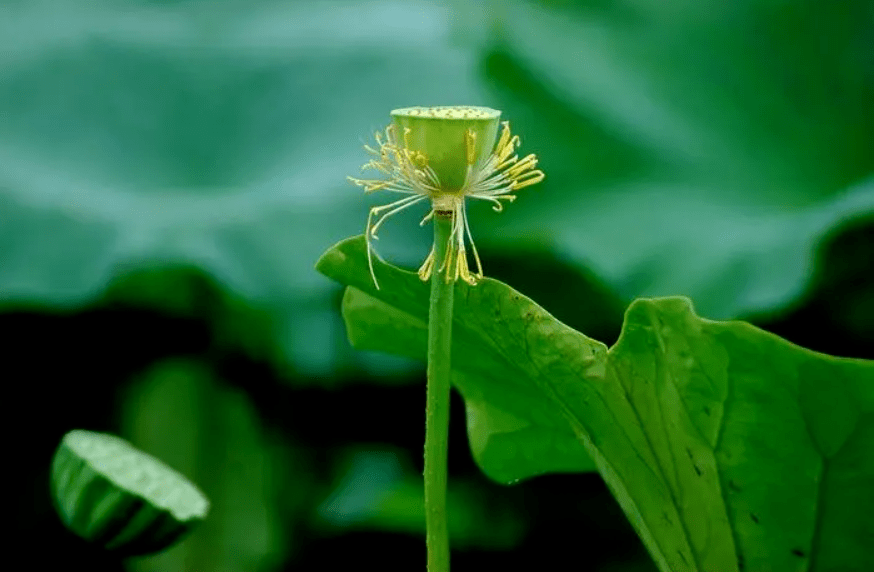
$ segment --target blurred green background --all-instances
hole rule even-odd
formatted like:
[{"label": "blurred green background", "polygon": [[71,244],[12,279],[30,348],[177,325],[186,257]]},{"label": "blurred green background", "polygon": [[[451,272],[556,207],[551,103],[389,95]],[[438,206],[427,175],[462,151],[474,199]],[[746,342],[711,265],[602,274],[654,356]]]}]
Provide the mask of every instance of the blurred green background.
[{"label": "blurred green background", "polygon": [[[526,190],[501,216],[479,203],[469,213],[487,275],[504,280],[574,327],[609,344],[616,340],[626,303],[639,296],[686,295],[708,319],[747,319],[808,348],[843,356],[874,359],[874,2],[862,0],[827,3],[808,0],[369,1],[187,0],[5,0],[0,8],[0,304],[7,459],[14,532],[2,558],[42,570],[77,564],[92,570],[243,572],[348,568],[366,563],[387,571],[425,568],[420,478],[424,427],[424,367],[417,363],[350,349],[339,314],[340,287],[313,271],[316,258],[336,241],[363,231],[367,207],[389,198],[364,195],[344,179],[368,159],[360,146],[387,123],[390,109],[415,105],[483,105],[500,109],[522,139],[522,153],[536,152],[547,181]],[[462,401],[453,395],[450,503],[454,569],[541,569],[567,561],[595,571],[655,570],[598,475],[551,475],[506,488],[490,482],[475,467],[467,446]],[[115,432],[197,481],[214,503],[211,518],[184,543],[163,555],[122,563],[89,547],[62,529],[49,502],[47,468],[61,435],[73,428]],[[378,248],[385,259],[416,268],[427,252],[431,230],[418,227],[414,212],[388,222]]]}]

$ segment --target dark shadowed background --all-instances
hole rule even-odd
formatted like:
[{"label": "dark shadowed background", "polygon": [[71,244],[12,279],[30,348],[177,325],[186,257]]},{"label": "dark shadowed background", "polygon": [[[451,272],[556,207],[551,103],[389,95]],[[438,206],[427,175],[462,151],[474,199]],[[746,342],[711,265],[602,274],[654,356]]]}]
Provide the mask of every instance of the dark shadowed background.
[{"label": "dark shadowed background", "polygon": [[[470,208],[471,224],[487,273],[526,293],[564,322],[609,344],[616,340],[627,302],[641,296],[688,295],[702,317],[749,320],[808,348],[843,356],[874,358],[874,6],[870,1],[756,0],[422,1],[134,0],[5,0],[0,8],[0,324],[7,483],[13,531],[0,567],[25,562],[32,571],[75,566],[96,572],[340,570],[372,565],[387,571],[425,568],[421,479],[424,426],[423,364],[350,349],[339,313],[340,288],[312,269],[319,255],[338,240],[363,231],[367,209],[386,197],[367,197],[347,180],[368,159],[361,146],[387,123],[392,108],[420,105],[484,105],[502,110],[522,139],[522,153],[536,152],[547,180],[526,190],[499,216],[482,203]],[[449,503],[454,569],[653,571],[654,567],[598,475],[549,475],[508,487],[489,482],[474,464],[467,445],[463,402],[453,395]],[[69,535],[57,521],[48,494],[49,460],[63,433],[75,428],[115,432],[189,476],[213,501],[211,517],[184,542],[162,555],[121,563]],[[427,252],[431,230],[416,225],[425,208],[387,223],[379,247],[385,259],[415,268]]]}]

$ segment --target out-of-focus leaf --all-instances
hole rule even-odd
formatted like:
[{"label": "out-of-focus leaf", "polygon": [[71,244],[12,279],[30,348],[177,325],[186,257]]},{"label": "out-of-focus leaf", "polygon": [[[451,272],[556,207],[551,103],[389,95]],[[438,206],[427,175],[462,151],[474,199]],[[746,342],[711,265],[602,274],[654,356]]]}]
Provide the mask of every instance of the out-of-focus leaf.
[{"label": "out-of-focus leaf", "polygon": [[[471,208],[475,236],[483,246],[512,255],[520,244],[529,252],[550,251],[572,266],[591,268],[625,299],[639,295],[688,294],[706,314],[721,317],[780,308],[800,295],[812,270],[811,253],[825,231],[874,208],[871,174],[874,137],[870,2],[855,0],[836,7],[815,2],[661,3],[640,1],[452,3],[376,1],[252,2],[33,1],[0,4],[0,307],[25,304],[74,309],[100,301],[111,281],[145,269],[192,268],[273,323],[265,330],[282,362],[315,379],[348,366],[369,365],[349,353],[331,313],[331,290],[310,268],[324,246],[362,229],[366,207],[359,190],[345,181],[368,158],[359,145],[387,123],[390,109],[408,105],[483,104],[503,109],[527,151],[539,154],[547,179],[528,190],[500,217],[480,206]],[[387,225],[381,252],[407,264],[427,253],[426,233],[412,225]],[[239,332],[264,327],[241,322]]]},{"label": "out-of-focus leaf", "polygon": [[[611,349],[562,324],[530,300],[498,281],[487,279],[476,286],[456,285],[452,356],[453,381],[466,400],[479,393],[491,406],[496,385],[504,392],[496,407],[516,401],[515,411],[541,411],[557,424],[552,433],[561,436],[560,424],[577,437],[576,449],[587,451],[661,570],[775,570],[866,570],[874,566],[870,545],[874,527],[867,515],[874,506],[874,458],[869,453],[874,444],[874,361],[837,358],[809,351],[743,322],[710,322],[695,315],[687,298],[637,300],[629,307],[620,339]],[[414,274],[378,262],[381,290],[375,290],[368,270],[363,236],[340,242],[320,259],[318,270],[348,286],[345,317],[353,345],[425,357],[426,344],[419,331],[427,313],[427,289]],[[491,457],[477,457],[484,471],[516,471],[520,478],[554,469],[567,451],[567,462],[577,460],[573,448],[532,451],[532,457],[517,459],[508,446]],[[508,432],[504,437],[521,448],[529,444],[524,432]],[[393,324],[374,335],[372,323],[387,309],[384,320]],[[471,424],[471,443],[476,453],[476,424]]]},{"label": "out-of-focus leaf", "polygon": [[[338,484],[317,510],[315,526],[329,534],[347,530],[379,530],[424,536],[425,526],[423,483],[421,475],[413,472],[406,462],[390,451],[357,450],[340,458],[341,473]],[[449,533],[454,548],[473,547],[505,550],[515,546],[526,528],[523,518],[508,508],[501,509],[486,505],[482,496],[471,485],[455,482],[448,485],[447,508]]]},{"label": "out-of-focus leaf", "polygon": [[717,3],[599,2],[573,6],[565,2],[495,2],[481,25],[502,31],[499,42],[482,38],[479,48],[493,50],[486,70],[495,86],[496,107],[503,108],[522,136],[524,152],[537,152],[547,177],[543,185],[522,191],[517,202],[499,219],[471,211],[477,233],[489,242],[537,242],[595,270],[628,300],[638,296],[687,295],[705,314],[723,318],[783,308],[802,294],[812,274],[813,254],[825,234],[848,220],[874,212],[874,83],[870,46],[874,40],[874,13],[868,0],[854,0],[837,7],[824,3],[752,1]]},{"label": "out-of-focus leaf", "polygon": [[293,474],[287,464],[288,453],[265,432],[252,405],[244,394],[220,385],[207,370],[193,362],[173,361],[160,364],[132,385],[124,399],[122,414],[125,437],[147,452],[159,456],[195,478],[212,502],[209,517],[181,544],[161,554],[131,562],[131,569],[138,572],[204,570],[223,570],[229,572],[269,571],[277,569],[293,542],[284,526],[280,502],[288,497],[287,488],[308,488],[307,471],[300,468]]},{"label": "out-of-focus leaf", "polygon": [[366,156],[361,147],[395,107],[484,100],[473,56],[451,47],[449,10],[426,2],[197,2],[168,4],[78,1],[47,5],[38,1],[0,8],[0,303],[72,308],[95,302],[113,278],[144,267],[193,267],[279,323],[275,344],[300,373],[327,373],[342,365],[347,348],[334,342],[331,290],[311,266],[326,245],[363,228],[366,206],[345,175],[357,173]]}]

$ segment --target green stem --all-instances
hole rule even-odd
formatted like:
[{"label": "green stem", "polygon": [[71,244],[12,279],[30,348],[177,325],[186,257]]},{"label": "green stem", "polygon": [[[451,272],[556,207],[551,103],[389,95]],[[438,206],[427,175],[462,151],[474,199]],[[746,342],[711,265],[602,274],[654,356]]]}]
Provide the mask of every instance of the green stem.
[{"label": "green stem", "polygon": [[434,240],[435,258],[431,279],[427,363],[427,400],[424,479],[427,550],[428,554],[428,572],[448,572],[450,557],[446,510],[448,432],[449,424],[450,372],[451,333],[453,310],[454,282],[446,282],[445,274],[438,271],[445,259],[452,222],[452,214],[438,212],[434,216]]}]

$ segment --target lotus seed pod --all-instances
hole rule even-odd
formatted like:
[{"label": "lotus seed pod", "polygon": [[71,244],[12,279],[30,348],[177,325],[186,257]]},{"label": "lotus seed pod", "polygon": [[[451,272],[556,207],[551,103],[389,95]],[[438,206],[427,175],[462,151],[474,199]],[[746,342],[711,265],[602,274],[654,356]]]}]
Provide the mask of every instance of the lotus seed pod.
[{"label": "lotus seed pod", "polygon": [[207,515],[209,504],[205,496],[183,476],[153,457],[136,449],[122,439],[111,435],[75,429],[65,435],[53,458],[51,476],[51,488],[56,509],[63,523],[80,537],[122,556],[133,556],[160,552],[178,541]]},{"label": "lotus seed pod", "polygon": [[[465,202],[467,198],[491,203],[494,211],[503,211],[503,203],[516,200],[516,192],[544,180],[544,173],[537,168],[537,158],[533,153],[520,158],[517,152],[520,142],[519,135],[511,135],[509,121],[500,122],[501,111],[485,107],[445,106],[441,107],[414,107],[392,110],[392,122],[383,133],[375,132],[376,147],[365,145],[365,150],[373,157],[361,168],[377,170],[382,178],[368,179],[349,177],[350,181],[364,188],[366,193],[384,191],[402,194],[402,198],[370,209],[365,228],[368,264],[375,287],[380,289],[373,265],[373,241],[387,219],[421,202],[430,201],[431,211],[421,220],[422,225],[436,215],[452,217],[452,228],[447,247],[447,259],[436,270],[444,273],[447,281],[461,279],[473,286],[483,277],[482,265],[471,235]],[[421,280],[428,280],[434,270],[434,248],[418,271]],[[467,246],[471,248],[476,267],[475,272],[470,272],[467,257]]]},{"label": "lotus seed pod", "polygon": [[430,167],[439,178],[441,191],[449,193],[461,193],[471,169],[476,170],[483,166],[495,147],[499,127],[500,111],[485,107],[463,106],[443,107],[413,107],[393,110],[391,114],[399,145],[412,153],[414,164]]}]

